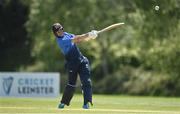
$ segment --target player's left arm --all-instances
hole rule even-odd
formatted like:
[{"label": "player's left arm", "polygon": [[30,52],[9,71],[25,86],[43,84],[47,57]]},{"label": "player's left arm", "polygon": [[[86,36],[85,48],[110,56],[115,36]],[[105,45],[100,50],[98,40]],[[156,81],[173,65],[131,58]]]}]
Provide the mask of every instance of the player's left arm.
[{"label": "player's left arm", "polygon": [[72,41],[75,43],[79,43],[84,41],[88,41],[92,39],[95,39],[97,36],[97,32],[96,31],[92,31],[81,35],[75,35]]},{"label": "player's left arm", "polygon": [[75,43],[79,43],[83,41],[86,41],[84,40],[89,38],[89,37],[88,33],[80,35],[75,35],[72,41]]}]

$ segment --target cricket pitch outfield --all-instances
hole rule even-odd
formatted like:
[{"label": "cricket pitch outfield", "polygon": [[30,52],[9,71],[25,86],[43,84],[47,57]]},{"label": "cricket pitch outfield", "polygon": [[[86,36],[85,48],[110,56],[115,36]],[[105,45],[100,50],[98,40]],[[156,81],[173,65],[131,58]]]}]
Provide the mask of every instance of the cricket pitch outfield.
[{"label": "cricket pitch outfield", "polygon": [[75,94],[74,98],[72,100],[71,106],[67,107],[66,108],[61,110],[57,108],[57,106],[59,102],[59,98],[4,98],[0,97],[0,113],[7,114],[41,114],[39,113],[48,114],[180,114],[180,98],[157,97],[148,97],[130,96],[110,95],[94,95],[93,97],[93,101],[94,105],[89,110],[81,109],[83,100],[81,95]]}]

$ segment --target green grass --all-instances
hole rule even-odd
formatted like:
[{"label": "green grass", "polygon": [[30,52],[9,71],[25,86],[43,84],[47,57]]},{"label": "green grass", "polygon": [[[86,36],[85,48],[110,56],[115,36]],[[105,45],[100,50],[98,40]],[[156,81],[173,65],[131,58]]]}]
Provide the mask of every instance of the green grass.
[{"label": "green grass", "polygon": [[176,98],[156,97],[142,97],[128,96],[108,95],[94,95],[93,98],[94,105],[92,106],[90,110],[85,110],[81,108],[82,106],[82,96],[76,94],[72,100],[72,102],[70,106],[62,110],[57,109],[57,106],[59,102],[59,98],[0,98],[0,113],[10,114],[35,113],[65,114],[180,114],[180,98]]}]

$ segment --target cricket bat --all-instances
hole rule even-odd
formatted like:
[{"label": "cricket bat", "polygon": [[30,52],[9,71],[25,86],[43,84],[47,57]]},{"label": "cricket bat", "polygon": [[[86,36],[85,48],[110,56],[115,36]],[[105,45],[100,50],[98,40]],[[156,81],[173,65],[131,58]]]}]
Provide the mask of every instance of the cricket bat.
[{"label": "cricket bat", "polygon": [[97,34],[98,34],[111,30],[121,26],[125,24],[123,23],[115,23],[117,24],[113,24],[105,28],[98,31]]}]

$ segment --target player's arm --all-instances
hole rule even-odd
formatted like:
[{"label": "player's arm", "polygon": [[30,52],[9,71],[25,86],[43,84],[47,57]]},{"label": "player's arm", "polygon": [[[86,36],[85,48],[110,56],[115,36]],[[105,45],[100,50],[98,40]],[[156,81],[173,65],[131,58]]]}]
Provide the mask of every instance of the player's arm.
[{"label": "player's arm", "polygon": [[75,43],[77,43],[87,40],[85,39],[89,39],[89,34],[87,33],[85,34],[79,35],[75,35],[75,36],[72,41]]},{"label": "player's arm", "polygon": [[95,39],[97,36],[97,32],[96,31],[92,31],[81,35],[75,35],[75,36],[72,41],[75,43],[79,43],[84,41],[88,41],[92,39]]}]

